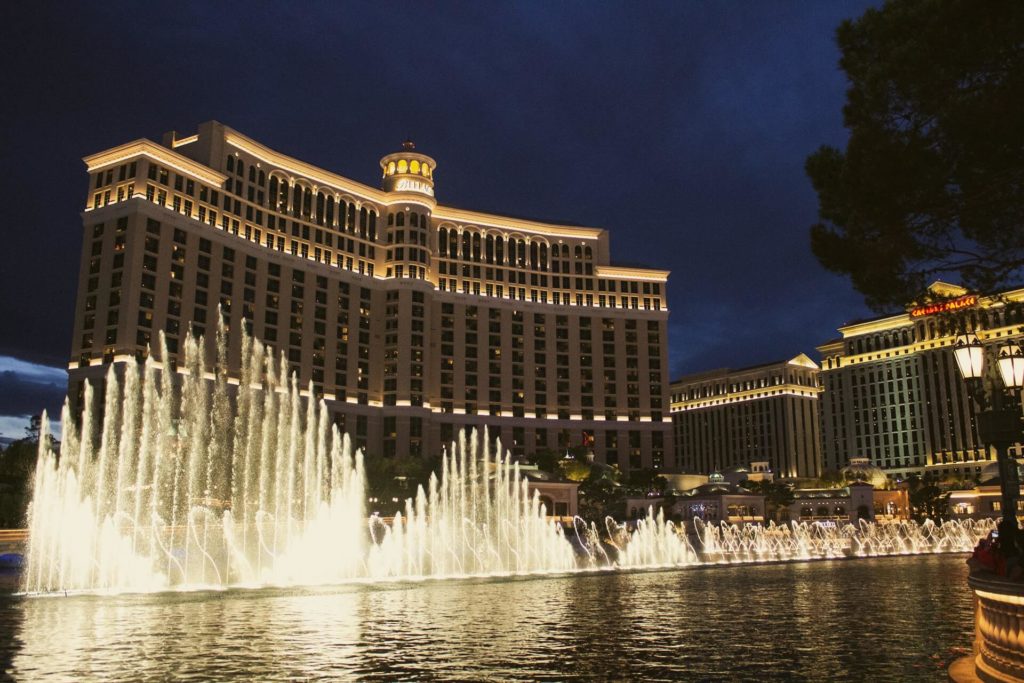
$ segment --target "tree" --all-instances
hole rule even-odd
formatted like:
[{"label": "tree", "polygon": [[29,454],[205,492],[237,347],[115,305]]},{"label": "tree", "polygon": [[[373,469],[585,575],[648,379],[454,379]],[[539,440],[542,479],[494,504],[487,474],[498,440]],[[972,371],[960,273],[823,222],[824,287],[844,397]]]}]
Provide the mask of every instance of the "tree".
[{"label": "tree", "polygon": [[657,470],[648,468],[648,469],[631,470],[625,484],[626,488],[635,493],[643,495],[653,495],[658,496],[663,495],[668,486],[667,479],[659,474]]},{"label": "tree", "polygon": [[561,457],[556,451],[547,448],[537,450],[530,460],[541,470],[554,474],[558,472],[559,468],[559,464]]},{"label": "tree", "polygon": [[946,503],[946,493],[936,485],[933,478],[929,475],[922,477],[916,474],[912,474],[907,477],[908,494],[913,517],[918,521],[922,521],[926,518],[938,521],[945,517]]},{"label": "tree", "polygon": [[993,292],[1018,283],[1024,270],[1024,116],[1024,4],[1013,0],[894,0],[840,25],[836,35],[841,54],[840,65],[851,81],[843,114],[850,136],[845,151],[825,145],[807,159],[806,171],[818,195],[820,222],[811,228],[811,248],[825,268],[851,277],[853,285],[877,311],[885,312],[922,299],[928,284],[935,279],[951,280],[977,292]]},{"label": "tree", "polygon": [[838,488],[845,484],[845,479],[842,473],[835,470],[824,470],[819,478],[819,482],[823,488]]},{"label": "tree", "polygon": [[405,509],[405,499],[414,497],[419,486],[427,487],[431,473],[436,473],[440,476],[440,458],[407,456],[365,458],[364,464],[367,483],[367,493],[368,497],[377,499],[376,510],[387,516]]},{"label": "tree", "polygon": [[592,465],[584,458],[571,457],[563,459],[559,462],[559,471],[562,477],[574,482],[581,482],[587,479],[591,473]]},{"label": "tree", "polygon": [[781,511],[787,510],[794,501],[793,491],[791,487],[780,482],[764,480],[760,481],[747,480],[743,483],[744,487],[753,492],[764,496],[765,502],[765,520],[779,520]]},{"label": "tree", "polygon": [[30,417],[29,425],[25,428],[26,436],[26,440],[34,443],[38,443],[40,437],[42,425],[42,419],[40,415],[34,415]]},{"label": "tree", "polygon": [[617,467],[613,466],[606,466],[595,464],[591,469],[587,479],[582,482],[578,489],[578,515],[584,519],[590,521],[602,522],[606,516],[621,518],[623,512],[624,492],[619,482],[621,475]]}]

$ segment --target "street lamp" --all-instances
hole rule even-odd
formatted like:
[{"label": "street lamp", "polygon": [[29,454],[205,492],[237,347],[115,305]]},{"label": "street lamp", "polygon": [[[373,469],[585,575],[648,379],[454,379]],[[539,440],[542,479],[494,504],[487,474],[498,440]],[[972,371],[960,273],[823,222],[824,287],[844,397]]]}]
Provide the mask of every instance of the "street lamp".
[{"label": "street lamp", "polygon": [[984,349],[976,334],[971,333],[957,336],[953,349],[960,372],[964,379],[970,395],[981,409],[978,415],[978,433],[982,442],[995,448],[1000,472],[1001,502],[1004,523],[1017,529],[1017,502],[1020,487],[1016,460],[1009,455],[1009,447],[1022,441],[1022,425],[1019,393],[1024,384],[1024,353],[1016,343],[1008,343],[998,348],[997,363],[1002,386],[998,386],[994,377],[987,388],[984,381]]}]

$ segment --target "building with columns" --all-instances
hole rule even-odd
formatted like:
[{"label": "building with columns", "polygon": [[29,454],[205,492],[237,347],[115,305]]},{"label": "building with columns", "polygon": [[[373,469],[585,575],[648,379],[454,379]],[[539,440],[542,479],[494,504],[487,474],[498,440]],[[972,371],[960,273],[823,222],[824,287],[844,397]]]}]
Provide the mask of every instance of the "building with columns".
[{"label": "building with columns", "polygon": [[[162,330],[172,356],[184,349],[184,335],[213,332],[219,306],[235,335],[246,320],[254,336],[284,355],[300,382],[325,399],[337,423],[372,455],[436,453],[462,429],[485,426],[518,456],[583,444],[591,446],[597,459],[626,469],[673,467],[672,431],[668,412],[666,271],[613,265],[605,229],[521,219],[443,206],[435,197],[437,164],[410,144],[380,160],[381,188],[371,187],[282,154],[219,123],[206,122],[193,135],[166,134],[160,144],[141,138],[85,158],[90,185],[83,213],[83,248],[69,376],[69,395],[80,402],[84,381],[101,382],[106,366],[141,359]],[[236,350],[228,359],[233,371],[240,365]]]},{"label": "building with columns", "polygon": [[740,369],[719,369],[685,376],[673,382],[670,389],[677,467],[689,472],[705,473],[735,467],[744,467],[751,462],[766,463],[774,476],[783,478],[820,476],[821,468],[818,407],[819,400],[818,365],[804,353],[791,359]]},{"label": "building with columns", "polygon": [[[894,479],[914,473],[971,477],[979,474],[995,457],[977,436],[977,410],[960,375],[952,351],[959,324],[944,314],[953,312],[990,350],[1010,340],[1020,343],[1024,327],[1024,288],[993,296],[979,296],[954,285],[936,282],[929,289],[937,302],[913,307],[900,314],[851,323],[840,328],[840,337],[818,347],[822,360],[822,447],[825,468],[838,470],[853,458],[864,457]],[[1011,450],[1017,458],[1021,455],[1019,445]]]}]

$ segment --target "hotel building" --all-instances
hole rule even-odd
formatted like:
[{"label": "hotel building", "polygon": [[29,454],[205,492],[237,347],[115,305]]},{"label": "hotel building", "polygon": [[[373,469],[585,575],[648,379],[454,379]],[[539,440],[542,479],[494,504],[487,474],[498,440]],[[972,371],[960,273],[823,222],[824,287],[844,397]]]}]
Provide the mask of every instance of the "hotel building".
[{"label": "hotel building", "polygon": [[[71,397],[79,397],[85,380],[99,381],[107,365],[141,358],[163,330],[173,355],[182,349],[185,334],[213,332],[219,305],[235,332],[247,321],[255,337],[283,353],[304,387],[311,381],[339,423],[369,455],[436,453],[464,427],[487,427],[518,455],[591,443],[597,459],[627,469],[672,467],[672,435],[668,413],[666,271],[612,266],[608,233],[602,229],[534,221],[442,206],[435,198],[435,160],[416,151],[411,143],[380,160],[381,190],[281,154],[217,122],[207,122],[192,136],[165,135],[161,144],[141,139],[84,158],[89,175],[79,287],[69,377]],[[238,368],[237,348],[229,359],[233,370]]]},{"label": "hotel building", "polygon": [[[1020,305],[1024,300],[1024,289],[1007,292],[1000,297],[978,297],[959,287],[937,282],[930,289],[940,303],[914,308],[905,313],[849,324],[839,329],[840,337],[817,348],[822,356],[822,430],[824,467],[839,470],[850,458],[865,457],[891,477],[900,478],[914,472],[973,476],[995,458],[977,437],[976,408],[959,373],[951,348],[958,330],[943,313],[955,311],[989,348],[1011,340],[1020,341],[1024,323]],[[1020,447],[1013,448],[1014,455],[1020,457]]]},{"label": "hotel building", "polygon": [[753,462],[767,462],[776,477],[817,477],[821,471],[818,406],[819,400],[818,365],[803,353],[793,359],[736,370],[720,369],[682,377],[671,384],[671,407],[677,467],[685,471],[705,473],[732,467],[745,467]]}]

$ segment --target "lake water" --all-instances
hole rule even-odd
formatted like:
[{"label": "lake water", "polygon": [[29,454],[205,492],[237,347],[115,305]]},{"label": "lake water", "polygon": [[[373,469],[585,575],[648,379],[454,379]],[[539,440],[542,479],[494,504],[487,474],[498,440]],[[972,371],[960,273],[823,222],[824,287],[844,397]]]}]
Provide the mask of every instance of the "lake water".
[{"label": "lake water", "polygon": [[972,632],[972,609],[964,555],[942,555],[566,576],[512,580],[475,580],[278,590],[270,589],[148,595],[0,598],[0,661],[7,676],[19,680],[387,680],[668,680],[945,681],[945,665],[969,649]]}]

